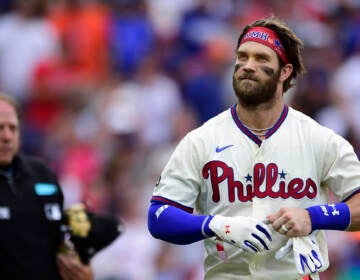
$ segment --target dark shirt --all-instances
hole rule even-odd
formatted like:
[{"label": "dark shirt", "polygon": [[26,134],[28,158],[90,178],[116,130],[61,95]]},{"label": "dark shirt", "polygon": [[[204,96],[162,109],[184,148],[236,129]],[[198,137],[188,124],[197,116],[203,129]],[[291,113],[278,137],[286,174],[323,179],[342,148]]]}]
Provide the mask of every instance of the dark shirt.
[{"label": "dark shirt", "polygon": [[10,170],[0,170],[0,279],[32,279],[43,280],[61,279],[58,272],[56,264],[56,255],[58,248],[62,241],[61,224],[61,216],[63,204],[63,195],[58,183],[55,175],[43,162],[35,158],[22,155],[20,155],[15,158]]}]

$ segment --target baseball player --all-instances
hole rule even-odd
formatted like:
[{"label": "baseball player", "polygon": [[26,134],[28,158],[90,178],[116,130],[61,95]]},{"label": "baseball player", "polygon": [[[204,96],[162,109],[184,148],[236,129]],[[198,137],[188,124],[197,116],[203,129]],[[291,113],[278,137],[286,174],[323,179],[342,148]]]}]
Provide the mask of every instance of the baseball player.
[{"label": "baseball player", "polygon": [[[360,230],[360,164],[352,147],[347,141],[300,112],[284,104],[283,94],[292,86],[291,81],[304,72],[304,68],[301,56],[302,42],[282,21],[275,17],[258,20],[245,27],[238,40],[233,81],[233,86],[238,102],[229,109],[221,113],[186,135],[178,145],[163,171],[154,191],[148,213],[148,225],[150,233],[155,237],[176,244],[189,244],[203,239],[206,251],[204,263],[206,279],[285,279],[319,279],[319,273],[329,266],[325,230]],[[337,196],[339,203],[328,204],[328,193],[329,189]]]}]

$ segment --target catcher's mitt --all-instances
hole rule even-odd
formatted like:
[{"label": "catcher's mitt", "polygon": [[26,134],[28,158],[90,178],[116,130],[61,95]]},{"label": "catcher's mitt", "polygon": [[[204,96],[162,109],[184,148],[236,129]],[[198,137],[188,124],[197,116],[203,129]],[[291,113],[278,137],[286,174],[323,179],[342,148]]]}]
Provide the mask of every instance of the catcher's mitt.
[{"label": "catcher's mitt", "polygon": [[124,231],[124,225],[114,217],[96,214],[86,210],[83,204],[76,204],[65,210],[63,217],[63,224],[65,225],[70,236],[70,241],[73,243],[74,247],[83,263],[87,264],[94,255],[99,251],[110,244],[112,242]]}]

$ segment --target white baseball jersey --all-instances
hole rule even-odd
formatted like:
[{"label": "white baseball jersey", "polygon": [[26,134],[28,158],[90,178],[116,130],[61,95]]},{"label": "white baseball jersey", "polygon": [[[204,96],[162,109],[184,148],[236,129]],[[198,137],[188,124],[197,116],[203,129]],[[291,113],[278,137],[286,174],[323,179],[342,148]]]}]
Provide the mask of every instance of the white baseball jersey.
[{"label": "white baseball jersey", "polygon": [[[346,140],[337,135],[331,130],[320,125],[307,116],[285,105],[282,114],[276,123],[268,132],[264,141],[260,140],[244,126],[238,118],[234,105],[231,109],[223,112],[187,134],[179,144],[162,172],[160,180],[153,193],[153,200],[165,202],[190,212],[194,211],[200,215],[251,216],[263,220],[266,216],[275,212],[283,206],[308,207],[312,205],[324,204],[328,202],[328,189],[332,190],[339,200],[345,200],[360,190],[360,164],[352,147]],[[273,258],[278,249],[286,244],[287,237],[274,231],[271,250],[261,254],[253,254],[241,253],[238,248],[229,244],[224,244],[226,252],[231,261],[225,262],[218,257],[214,237],[204,240],[206,250],[205,263],[205,279],[302,279],[297,272],[292,253],[278,262]],[[324,231],[318,231],[316,236],[326,266],[328,266],[327,245]]]}]

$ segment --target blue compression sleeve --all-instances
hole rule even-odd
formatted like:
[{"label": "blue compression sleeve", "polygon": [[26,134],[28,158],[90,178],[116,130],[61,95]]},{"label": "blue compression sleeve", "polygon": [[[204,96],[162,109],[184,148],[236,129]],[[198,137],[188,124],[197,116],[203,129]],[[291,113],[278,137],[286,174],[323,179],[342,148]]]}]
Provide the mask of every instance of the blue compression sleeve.
[{"label": "blue compression sleeve", "polygon": [[194,215],[173,206],[156,202],[152,202],[148,212],[148,228],[153,237],[175,244],[189,244],[195,242],[214,236],[214,233],[210,230],[209,223],[212,218],[211,216],[206,216]]}]

